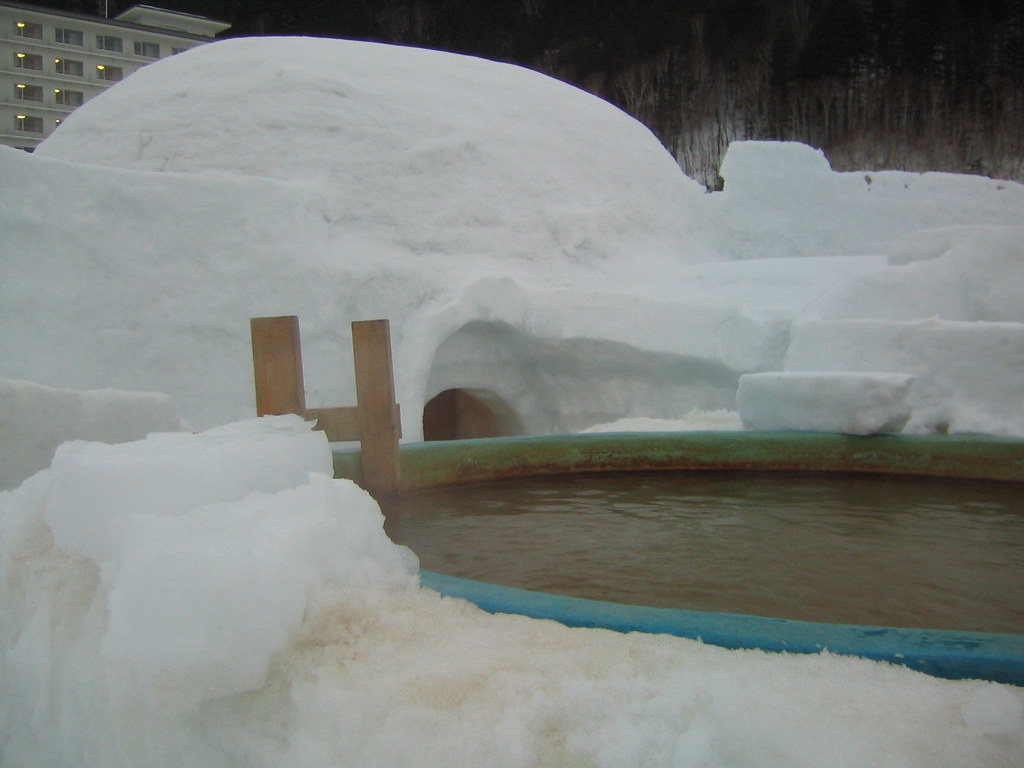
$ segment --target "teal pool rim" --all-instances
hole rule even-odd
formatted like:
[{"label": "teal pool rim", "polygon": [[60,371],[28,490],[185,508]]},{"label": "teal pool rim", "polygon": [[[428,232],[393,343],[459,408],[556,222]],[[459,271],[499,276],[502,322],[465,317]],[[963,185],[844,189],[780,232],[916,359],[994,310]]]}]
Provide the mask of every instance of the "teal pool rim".
[{"label": "teal pool rim", "polygon": [[1024,686],[1024,635],[828,624],[744,615],[627,605],[524,590],[421,570],[421,585],[447,596],[466,599],[489,613],[519,614],[537,619],[550,619],[571,627],[603,628],[617,631],[675,635],[730,649],[761,650],[771,652],[814,654],[824,651],[893,663],[938,677],[950,679],[979,679]]},{"label": "teal pool rim", "polygon": [[[690,432],[682,433],[614,433],[496,438],[409,444],[401,447],[403,489],[411,490],[522,477],[608,471],[708,471],[719,470],[864,472],[1024,482],[1024,440],[979,436],[902,435],[859,437],[821,433]],[[444,595],[466,599],[487,611],[554,620],[569,626],[676,635],[727,648],[796,653],[828,652],[890,662],[942,678],[961,679],[971,678],[1024,686],[1024,635],[830,624],[743,615],[626,605],[531,591],[422,571],[421,584]],[[359,451],[337,451],[334,456],[336,476],[359,480]]]}]

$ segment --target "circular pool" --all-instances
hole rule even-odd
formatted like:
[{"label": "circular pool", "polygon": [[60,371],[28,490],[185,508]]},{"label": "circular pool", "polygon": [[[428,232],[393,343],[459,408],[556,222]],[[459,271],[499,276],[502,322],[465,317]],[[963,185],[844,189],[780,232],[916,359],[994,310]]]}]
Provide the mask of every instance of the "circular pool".
[{"label": "circular pool", "polygon": [[849,474],[676,471],[584,474],[500,481],[410,492],[384,503],[389,538],[414,550],[427,570],[513,587],[617,603],[766,616],[808,621],[996,632],[1024,633],[1024,505],[1017,483]]},{"label": "circular pool", "polygon": [[[824,649],[893,661],[946,677],[975,677],[1024,684],[1023,541],[1020,483],[1024,478],[1024,442],[997,438],[925,436],[852,437],[822,434],[758,433],[635,433],[452,441],[402,446],[403,496],[383,500],[389,534],[421,555],[424,585],[474,601],[486,609],[555,619],[570,625],[667,632],[729,647],[814,652]],[[358,478],[358,455],[336,454],[338,475]]]}]

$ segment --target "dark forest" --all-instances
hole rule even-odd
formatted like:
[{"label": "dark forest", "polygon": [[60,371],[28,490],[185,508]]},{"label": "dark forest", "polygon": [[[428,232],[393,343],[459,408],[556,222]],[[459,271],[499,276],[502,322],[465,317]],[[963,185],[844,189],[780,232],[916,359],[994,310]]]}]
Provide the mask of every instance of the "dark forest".
[{"label": "dark forest", "polygon": [[[716,170],[725,147],[734,139],[795,139],[823,149],[836,170],[868,169],[935,170],[981,174],[1024,181],[1024,0],[533,0],[418,0],[414,2],[367,0],[153,0],[148,4],[217,18],[233,25],[225,36],[299,34],[400,43],[469,54],[523,65],[565,80],[613,102],[649,126],[688,174],[712,188],[719,183]],[[36,4],[103,16],[105,0],[44,0]],[[112,16],[136,3],[106,0],[106,11]]]}]

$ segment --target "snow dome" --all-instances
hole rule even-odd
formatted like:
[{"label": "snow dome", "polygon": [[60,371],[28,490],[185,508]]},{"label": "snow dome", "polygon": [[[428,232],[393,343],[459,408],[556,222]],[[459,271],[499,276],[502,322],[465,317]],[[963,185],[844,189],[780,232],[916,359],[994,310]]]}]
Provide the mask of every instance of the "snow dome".
[{"label": "snow dome", "polygon": [[568,85],[523,68],[428,50],[315,38],[233,39],[198,48],[147,67],[105,96],[75,112],[39,152],[40,156],[143,171],[214,172],[287,180],[321,192],[320,213],[325,223],[341,229],[369,226],[410,256],[442,254],[469,259],[482,255],[519,257],[529,262],[563,258],[579,264],[625,257],[627,243],[689,261],[710,258],[686,231],[686,202],[700,196],[703,188],[685,176],[648,130],[608,103]]}]

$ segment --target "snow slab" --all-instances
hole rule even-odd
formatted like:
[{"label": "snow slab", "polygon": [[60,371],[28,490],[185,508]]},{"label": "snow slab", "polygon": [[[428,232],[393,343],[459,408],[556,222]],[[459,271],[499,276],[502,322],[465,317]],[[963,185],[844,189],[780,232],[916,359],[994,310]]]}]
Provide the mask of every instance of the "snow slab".
[{"label": "snow slab", "polygon": [[58,446],[67,440],[83,440],[119,443],[137,440],[151,432],[180,430],[184,428],[175,402],[168,395],[152,392],[128,392],[108,389],[79,392],[51,387],[0,377],[0,490],[11,489],[36,472],[48,468]]},{"label": "snow slab", "polygon": [[908,396],[914,377],[900,374],[852,373],[811,373],[771,372],[740,376],[737,400],[740,417],[745,428],[755,430],[778,431],[813,431],[865,435],[900,431],[909,419],[911,412]]},{"label": "snow slab", "polygon": [[[1022,281],[1013,278],[1022,260],[1013,228],[1024,218],[1024,185],[948,174],[834,173],[818,150],[787,142],[739,142],[730,147],[724,167],[725,190],[711,195],[686,177],[646,127],[584,91],[524,69],[463,56],[377,44],[305,38],[248,38],[222,41],[153,63],[77,110],[32,156],[0,146],[0,375],[73,390],[116,389],[167,392],[199,430],[254,414],[248,317],[296,314],[301,320],[308,401],[311,407],[353,404],[349,322],[389,317],[405,440],[418,440],[424,404],[446,388],[485,388],[533,432],[565,432],[626,418],[680,419],[693,410],[733,410],[740,375],[782,369],[797,320],[1020,322]],[[940,403],[946,411],[996,412],[999,404],[973,400]],[[986,390],[933,387],[934,396],[982,398]],[[942,372],[918,367],[918,381],[934,380]],[[833,341],[848,348],[860,343],[857,334]],[[995,358],[992,377],[1008,370]],[[1008,380],[987,394],[1012,390]],[[960,234],[928,234],[953,226]]]},{"label": "snow slab", "polygon": [[[0,756],[4,768],[58,765],[64,768],[185,768],[369,766],[655,766],[729,768],[769,765],[959,768],[963,765],[1016,768],[1024,755],[1024,690],[980,681],[948,681],[878,662],[828,655],[792,655],[727,650],[676,637],[583,629],[518,616],[486,614],[472,604],[417,587],[412,554],[387,539],[378,505],[355,485],[323,474],[331,459],[327,442],[296,417],[265,417],[198,434],[156,435],[124,447],[75,442],[51,467],[0,497]],[[102,548],[74,523],[83,514],[106,533]]]}]

